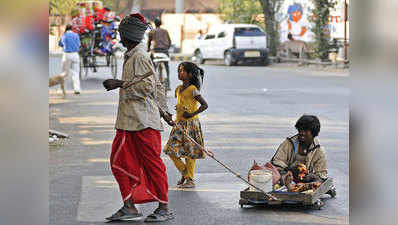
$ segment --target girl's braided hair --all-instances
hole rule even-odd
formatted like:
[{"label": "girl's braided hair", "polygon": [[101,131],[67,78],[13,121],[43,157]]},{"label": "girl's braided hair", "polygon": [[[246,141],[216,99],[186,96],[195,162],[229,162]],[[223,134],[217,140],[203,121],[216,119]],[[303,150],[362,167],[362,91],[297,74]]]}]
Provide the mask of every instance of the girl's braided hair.
[{"label": "girl's braided hair", "polygon": [[190,84],[196,86],[196,87],[199,91],[201,87],[203,82],[204,74],[204,70],[196,65],[195,63],[189,62],[183,62],[179,64],[178,69],[182,65],[185,71],[189,74],[191,74],[191,77],[189,81]]}]

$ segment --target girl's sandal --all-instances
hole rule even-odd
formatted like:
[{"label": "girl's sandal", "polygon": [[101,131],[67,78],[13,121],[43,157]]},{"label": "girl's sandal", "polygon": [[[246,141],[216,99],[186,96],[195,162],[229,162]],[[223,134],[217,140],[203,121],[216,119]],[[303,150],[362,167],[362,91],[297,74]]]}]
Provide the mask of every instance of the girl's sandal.
[{"label": "girl's sandal", "polygon": [[192,179],[188,179],[186,183],[182,185],[181,184],[181,188],[195,188],[195,184],[193,180]]},{"label": "girl's sandal", "polygon": [[182,174],[181,177],[182,178],[178,181],[177,186],[179,186],[183,185],[186,180],[185,178],[186,172],[186,170],[184,169],[181,174]]},{"label": "girl's sandal", "polygon": [[185,181],[185,177],[183,175],[181,178],[177,183],[178,186],[183,185]]}]

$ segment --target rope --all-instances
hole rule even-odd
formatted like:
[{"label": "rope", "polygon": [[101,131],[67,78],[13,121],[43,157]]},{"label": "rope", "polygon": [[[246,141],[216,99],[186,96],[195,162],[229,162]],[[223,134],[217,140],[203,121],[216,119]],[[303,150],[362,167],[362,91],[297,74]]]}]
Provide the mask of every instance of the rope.
[{"label": "rope", "polygon": [[[238,173],[234,171],[223,163],[214,157],[214,153],[206,149],[196,142],[193,138],[189,136],[188,132],[184,129],[179,124],[175,123],[174,127],[175,127],[181,131],[185,136],[186,134],[187,139],[194,144],[200,149],[208,156],[214,160],[230,172],[247,184],[252,187],[261,192],[267,197],[271,200],[278,200],[277,198],[254,185],[245,179]],[[155,102],[159,109],[162,114],[166,115],[168,114],[159,106],[159,105],[157,101],[155,101]],[[145,76],[132,83],[132,85],[133,85],[150,76]],[[156,80],[156,75],[155,78]]]},{"label": "rope", "polygon": [[[214,157],[214,153],[208,150],[207,150],[199,144],[191,137],[189,136],[188,132],[184,129],[178,124],[176,122],[174,126],[182,132],[186,136],[188,140],[194,144],[200,149],[208,156],[214,160],[230,172],[250,186],[261,192],[267,197],[271,200],[278,200],[277,198],[254,185],[249,182],[245,179],[238,173],[234,171],[226,165]],[[158,108],[161,110],[163,109]]]}]

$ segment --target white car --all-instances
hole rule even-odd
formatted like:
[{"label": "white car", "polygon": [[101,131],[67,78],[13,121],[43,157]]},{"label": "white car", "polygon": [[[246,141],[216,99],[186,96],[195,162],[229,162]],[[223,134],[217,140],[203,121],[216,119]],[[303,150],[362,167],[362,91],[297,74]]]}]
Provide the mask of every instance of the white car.
[{"label": "white car", "polygon": [[260,26],[249,24],[223,24],[211,28],[204,38],[198,41],[194,54],[197,63],[203,64],[206,60],[219,59],[224,59],[225,65],[230,66],[235,65],[239,62],[258,62],[263,65],[267,65],[269,62],[269,51],[267,47],[267,42],[266,35]]}]

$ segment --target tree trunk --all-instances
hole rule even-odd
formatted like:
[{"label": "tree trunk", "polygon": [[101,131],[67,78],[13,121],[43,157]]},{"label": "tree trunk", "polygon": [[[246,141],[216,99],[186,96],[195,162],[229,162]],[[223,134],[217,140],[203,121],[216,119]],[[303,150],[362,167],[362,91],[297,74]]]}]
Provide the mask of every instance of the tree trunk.
[{"label": "tree trunk", "polygon": [[264,16],[264,21],[266,28],[267,45],[270,51],[270,55],[275,56],[277,52],[277,50],[279,46],[279,37],[278,33],[276,29],[275,18],[275,13],[274,4],[270,4],[270,0],[260,0],[261,5],[262,5]]},{"label": "tree trunk", "polygon": [[123,9],[121,11],[122,14],[127,15],[131,14],[132,9],[134,1],[135,0],[128,0],[128,2],[127,6]]},{"label": "tree trunk", "polygon": [[114,4],[115,9],[113,10],[118,14],[120,14],[120,0],[116,0]]}]

